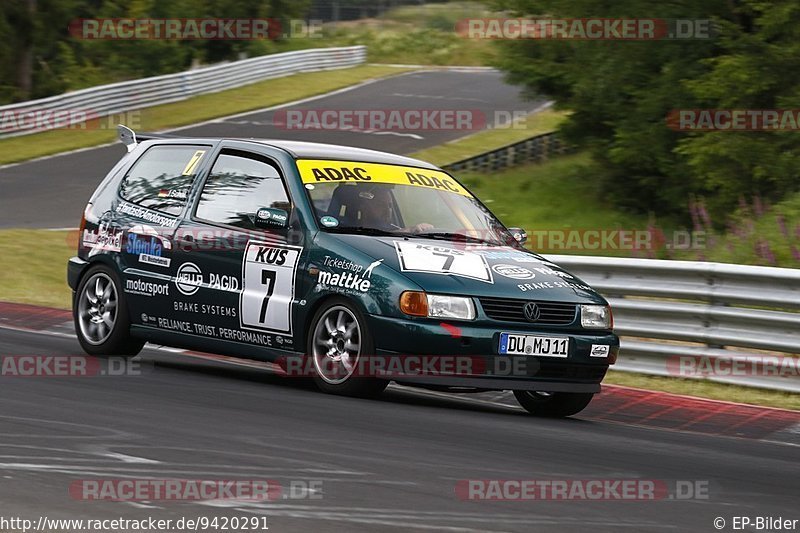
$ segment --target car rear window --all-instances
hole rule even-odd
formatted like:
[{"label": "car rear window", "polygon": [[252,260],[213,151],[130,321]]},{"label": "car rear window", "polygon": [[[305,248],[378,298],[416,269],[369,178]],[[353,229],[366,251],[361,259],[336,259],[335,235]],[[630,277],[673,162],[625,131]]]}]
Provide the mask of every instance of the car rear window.
[{"label": "car rear window", "polygon": [[133,166],[122,181],[119,193],[123,199],[141,206],[174,215],[179,215],[187,201],[189,193],[202,159],[208,149],[201,146],[155,146],[148,149]]},{"label": "car rear window", "polygon": [[198,203],[195,215],[198,219],[248,229],[257,229],[254,222],[256,213],[262,207],[280,208],[290,212],[290,204],[280,172],[272,161],[265,157],[254,154],[232,150],[224,150],[216,160],[209,176],[204,185]]}]

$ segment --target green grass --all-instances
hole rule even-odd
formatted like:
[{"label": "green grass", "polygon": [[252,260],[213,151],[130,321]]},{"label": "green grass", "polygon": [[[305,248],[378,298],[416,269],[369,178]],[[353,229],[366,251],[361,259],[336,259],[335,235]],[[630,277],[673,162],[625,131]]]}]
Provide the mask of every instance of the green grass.
[{"label": "green grass", "polygon": [[[396,74],[405,71],[396,67],[366,65],[347,69],[300,74],[264,81],[239,88],[193,98],[180,102],[147,108],[125,115],[139,124],[133,124],[138,131],[154,131],[188,125],[202,121],[279,104],[332,91],[370,79]],[[112,142],[116,137],[115,126],[120,117],[101,120],[105,128],[80,130],[55,130],[42,133],[0,140],[0,164],[7,164],[70,150]]]},{"label": "green grass", "polygon": [[[549,251],[537,245],[537,232],[576,229],[646,228],[647,217],[619,212],[602,199],[602,190],[591,177],[591,159],[585,152],[556,158],[544,163],[525,165],[491,174],[466,173],[459,177],[505,224],[528,229],[530,246],[539,251]],[[588,250],[583,253],[597,254],[599,250]],[[582,250],[564,250],[563,252],[577,253]]]},{"label": "green grass", "polygon": [[800,395],[787,392],[783,392],[724,384],[702,380],[652,376],[611,370],[603,382],[607,384],[613,384],[650,390],[658,390],[678,394],[718,400],[731,401],[748,404],[796,410],[800,410]]},{"label": "green grass", "polygon": [[566,117],[566,113],[548,109],[531,114],[509,126],[486,130],[440,145],[410,154],[413,157],[428,161],[441,166],[474,156],[484,152],[499,148],[538,135],[554,131]]},{"label": "green grass", "polygon": [[[403,6],[391,9],[378,18],[363,19],[326,24],[324,28],[324,46],[343,46],[360,44],[367,45],[369,62],[434,65],[459,65],[468,66],[491,65],[499,53],[499,48],[491,40],[469,39],[460,36],[455,32],[456,22],[468,18],[493,16],[486,6],[476,2],[449,2],[451,3],[416,6]],[[320,39],[309,39],[307,44],[296,40],[288,45],[293,47],[320,46]]]},{"label": "green grass", "polygon": [[76,254],[77,247],[77,232],[38,230],[1,230],[0,235],[0,300],[65,309],[70,309],[71,292],[66,282],[66,267],[68,258]]}]

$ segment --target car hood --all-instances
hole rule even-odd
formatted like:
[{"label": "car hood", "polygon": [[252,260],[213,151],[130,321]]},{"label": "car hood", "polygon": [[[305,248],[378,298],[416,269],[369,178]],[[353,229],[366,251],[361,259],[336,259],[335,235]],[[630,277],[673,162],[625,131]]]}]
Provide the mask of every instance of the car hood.
[{"label": "car hood", "polygon": [[382,264],[397,271],[427,292],[470,296],[526,299],[531,300],[606,304],[605,300],[582,280],[541,256],[530,251],[509,246],[489,246],[422,238],[382,237],[347,234],[328,234],[333,238],[377,260],[382,260]]}]

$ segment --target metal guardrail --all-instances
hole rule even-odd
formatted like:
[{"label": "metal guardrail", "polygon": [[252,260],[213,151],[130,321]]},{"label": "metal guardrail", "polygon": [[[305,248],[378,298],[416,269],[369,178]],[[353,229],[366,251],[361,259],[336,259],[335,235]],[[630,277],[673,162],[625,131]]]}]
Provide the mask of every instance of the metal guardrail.
[{"label": "metal guardrail", "polygon": [[[264,80],[297,73],[349,67],[364,63],[366,59],[366,46],[352,46],[351,47],[310,49],[263,56],[171,74],[88,88],[47,98],[0,106],[0,116],[12,116],[16,119],[10,126],[5,123],[0,137],[10,137],[79,124],[87,120],[147,107],[183,100],[197,95],[211,93],[242,86]],[[64,121],[55,123],[58,116]],[[50,124],[44,123],[49,116]]]},{"label": "metal guardrail", "polygon": [[623,339],[616,369],[620,370],[675,377],[698,375],[714,381],[800,393],[799,360],[786,358],[800,353],[800,270],[794,269],[702,262],[565,255],[549,255],[550,259],[581,278],[608,298],[614,312],[615,330]]},{"label": "metal guardrail", "polygon": [[445,165],[441,167],[448,171],[455,172],[469,171],[486,172],[495,171],[526,163],[544,161],[555,155],[561,155],[571,152],[572,148],[561,141],[554,132],[539,135],[489,151],[480,154],[469,158]]}]

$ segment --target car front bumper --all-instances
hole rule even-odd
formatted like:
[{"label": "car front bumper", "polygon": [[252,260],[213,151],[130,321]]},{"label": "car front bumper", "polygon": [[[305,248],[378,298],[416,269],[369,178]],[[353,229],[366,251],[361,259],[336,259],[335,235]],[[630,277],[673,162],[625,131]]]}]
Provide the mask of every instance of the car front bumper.
[{"label": "car front bumper", "polygon": [[[551,392],[599,392],[600,384],[610,366],[616,359],[619,349],[619,338],[611,332],[561,331],[554,328],[535,329],[525,324],[496,323],[440,322],[429,319],[416,320],[370,315],[368,319],[376,348],[376,356],[384,358],[413,359],[414,365],[397,364],[392,369],[404,372],[387,374],[394,381],[439,387],[460,387],[499,390],[535,390]],[[547,357],[523,355],[500,355],[499,350],[500,333],[569,337],[568,357]],[[609,345],[608,357],[591,357],[592,345]],[[427,372],[406,372],[410,368],[416,370],[424,367],[427,362]]]}]

